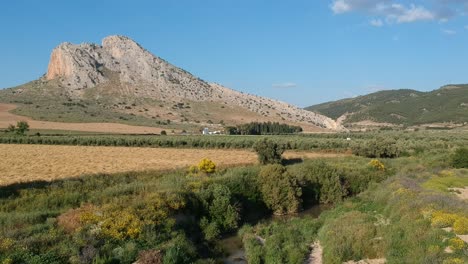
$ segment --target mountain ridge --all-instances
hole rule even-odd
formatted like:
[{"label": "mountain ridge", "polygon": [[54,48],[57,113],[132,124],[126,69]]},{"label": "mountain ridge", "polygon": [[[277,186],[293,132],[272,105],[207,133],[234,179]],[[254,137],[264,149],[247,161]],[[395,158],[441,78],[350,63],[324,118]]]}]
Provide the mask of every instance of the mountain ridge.
[{"label": "mountain ridge", "polygon": [[[156,120],[160,123],[189,124],[193,126],[208,125],[238,124],[253,121],[276,121],[304,126],[321,130],[341,130],[342,128],[332,119],[280,101],[243,93],[227,88],[221,85],[207,82],[183,70],[152,54],[130,38],[123,36],[115,35],[104,38],[101,45],[90,43],[74,44],[67,42],[60,44],[52,51],[47,73],[38,80],[15,88],[0,91],[0,101],[20,104],[20,108],[16,109],[15,113],[58,122],[59,117],[75,122],[82,121],[78,115],[86,116],[92,114],[88,119],[94,121],[99,112],[110,112],[106,115],[114,121],[118,114],[122,114],[117,121],[126,119],[130,120],[146,118]],[[54,101],[52,93],[65,108],[53,102],[48,108],[42,101]],[[86,106],[87,110],[76,108],[76,104]],[[44,105],[50,112],[42,111]]]},{"label": "mountain ridge", "polygon": [[368,121],[398,125],[418,125],[436,123],[461,123],[468,122],[468,85],[464,84],[449,84],[432,91],[425,92],[409,89],[388,90],[380,91],[356,97],[327,102],[304,108],[306,109],[318,112],[336,120],[345,117],[344,123],[347,124]]}]

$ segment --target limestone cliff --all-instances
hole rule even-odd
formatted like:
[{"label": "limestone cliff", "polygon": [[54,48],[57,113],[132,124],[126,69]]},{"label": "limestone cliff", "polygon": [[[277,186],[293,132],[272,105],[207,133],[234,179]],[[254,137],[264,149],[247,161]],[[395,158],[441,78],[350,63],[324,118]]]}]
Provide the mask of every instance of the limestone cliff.
[{"label": "limestone cliff", "polygon": [[216,84],[210,84],[181,69],[174,66],[147,51],[137,43],[127,37],[121,36],[109,36],[102,41],[102,45],[90,44],[86,43],[77,45],[66,43],[61,44],[53,50],[45,80],[57,80],[69,95],[73,98],[80,98],[87,89],[108,85],[117,93],[121,95],[129,95],[142,98],[151,98],[166,101],[173,101],[218,102],[222,104],[239,107],[255,113],[261,116],[290,122],[302,123],[335,130],[341,128],[335,121],[327,117],[281,102],[257,96],[241,93]]}]

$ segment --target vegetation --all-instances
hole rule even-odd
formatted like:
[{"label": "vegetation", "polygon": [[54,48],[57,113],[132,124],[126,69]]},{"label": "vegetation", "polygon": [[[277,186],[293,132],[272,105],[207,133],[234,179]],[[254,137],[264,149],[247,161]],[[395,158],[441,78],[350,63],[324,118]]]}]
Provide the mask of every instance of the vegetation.
[{"label": "vegetation", "polygon": [[456,168],[468,168],[468,149],[466,148],[461,148],[457,149],[452,158],[452,166]]},{"label": "vegetation", "polygon": [[213,137],[180,135],[161,136],[153,135],[104,135],[59,133],[44,131],[40,131],[40,136],[36,135],[35,131],[31,131],[30,135],[23,137],[0,133],[0,144],[31,144],[64,145],[103,146],[150,147],[189,148],[212,148],[235,149],[252,149],[255,143],[262,139],[268,139],[287,149],[302,150],[315,150],[339,152],[345,152],[357,147],[368,145],[368,141],[375,141],[375,137],[390,142],[395,142],[394,146],[398,151],[399,155],[410,155],[423,152],[430,152],[437,149],[452,149],[456,147],[462,147],[468,144],[468,133],[455,131],[422,131],[413,133],[397,131],[382,131],[366,133],[326,134],[298,135],[266,136],[230,136],[218,135]]},{"label": "vegetation", "polygon": [[300,126],[292,126],[285,124],[281,124],[277,122],[262,122],[264,123],[256,122],[252,122],[247,124],[239,125],[236,127],[226,127],[226,133],[230,135],[275,135],[292,134],[299,133],[303,131]]},{"label": "vegetation", "polygon": [[[110,175],[95,175],[52,182],[38,182],[1,187],[0,208],[0,237],[3,246],[0,255],[0,260],[15,263],[54,263],[105,262],[131,263],[140,256],[159,258],[165,263],[184,263],[218,256],[222,253],[214,245],[220,237],[239,228],[243,224],[259,218],[274,212],[288,213],[297,211],[304,206],[302,201],[309,201],[311,196],[320,196],[320,194],[301,191],[310,186],[300,181],[304,163],[292,166],[270,165],[264,168],[255,166],[216,171],[209,177],[199,177],[183,171],[165,172],[133,172]],[[360,170],[367,170],[367,159],[358,162],[344,159],[327,165],[334,168],[340,164],[359,164]],[[368,175],[379,182],[381,172],[368,170]],[[265,195],[270,188],[276,188],[278,196]],[[289,199],[288,192],[294,195],[294,199],[283,201],[283,197]],[[364,176],[361,184],[369,184]]]},{"label": "vegetation", "polygon": [[265,138],[261,140],[260,140],[254,144],[253,148],[257,153],[259,162],[264,165],[267,164],[280,164],[282,161],[282,155],[284,151],[284,146],[282,146],[275,142]]},{"label": "vegetation", "polygon": [[29,130],[29,124],[25,121],[18,121],[15,127],[15,125],[9,125],[5,132],[8,133],[12,133],[17,135],[24,136]]},{"label": "vegetation", "polygon": [[209,159],[205,158],[203,159],[202,159],[198,165],[198,171],[201,172],[209,174],[214,173],[216,170],[216,166],[214,162]]},{"label": "vegetation", "polygon": [[389,139],[377,138],[377,139],[368,141],[363,144],[356,144],[352,146],[353,154],[370,158],[395,158],[401,156],[401,151],[397,145],[397,141]]},{"label": "vegetation", "polygon": [[260,172],[258,177],[260,189],[262,194],[263,200],[268,207],[270,209],[277,215],[289,214],[298,212],[301,208],[302,199],[301,201],[302,192],[296,177],[287,172],[286,168],[278,164],[264,166]]},{"label": "vegetation", "polygon": [[320,104],[305,109],[318,112],[335,119],[346,113],[353,113],[346,118],[345,124],[355,122],[366,120],[370,120],[379,122],[396,124],[413,125],[433,123],[463,123],[468,121],[468,117],[466,113],[468,109],[466,103],[468,99],[468,85],[449,85],[430,92],[421,92],[407,89],[401,90],[397,90],[381,91],[367,95]]},{"label": "vegetation", "polygon": [[[224,255],[218,244],[220,239],[238,230],[249,263],[303,263],[310,253],[310,245],[318,239],[323,247],[324,263],[338,263],[369,258],[384,258],[390,263],[466,263],[466,243],[459,240],[457,235],[468,234],[468,209],[465,202],[449,189],[467,186],[468,170],[452,168],[452,153],[466,144],[466,136],[462,134],[416,133],[412,134],[383,132],[375,134],[353,134],[351,144],[374,142],[375,136],[384,137],[399,149],[400,155],[390,158],[388,147],[378,149],[372,153],[385,153],[385,157],[373,158],[354,156],[293,162],[223,169],[218,168],[208,159],[194,165],[196,173],[186,169],[171,171],[150,171],[92,175],[50,182],[19,183],[0,187],[0,263],[132,263],[137,260],[148,263],[216,263]],[[314,137],[261,137],[262,141],[277,144],[295,139],[314,140],[321,142],[348,142],[343,135],[319,135]],[[263,221],[275,214],[292,214],[319,204],[331,204],[320,216],[301,216]],[[131,135],[104,138],[137,143]],[[220,144],[228,138],[209,137]],[[168,136],[163,138],[179,140],[183,138]],[[3,137],[20,139],[35,137]],[[448,253],[444,250],[448,247],[454,252]]]},{"label": "vegetation", "polygon": [[[240,232],[249,263],[302,263],[308,257],[310,245],[318,240],[323,247],[323,263],[341,263],[351,260],[357,261],[362,259],[385,258],[387,263],[465,263],[468,259],[466,255],[467,243],[455,236],[468,233],[468,208],[465,202],[446,190],[437,192],[425,188],[436,179],[457,178],[467,187],[468,171],[450,169],[450,155],[445,151],[434,151],[431,156],[423,155],[384,160],[385,171],[372,167],[367,159],[367,173],[373,172],[372,177],[376,177],[378,172],[388,175],[389,171],[393,171],[394,176],[384,180],[382,184],[372,183],[359,189],[364,190],[356,196],[339,203],[333,208],[322,213],[319,218],[305,217],[284,221],[279,220],[272,223],[262,223],[252,226],[245,226]],[[346,161],[327,163],[311,175],[319,175],[326,171],[335,170],[341,177],[342,187],[349,192],[354,189],[348,183],[360,180],[353,177],[361,173],[352,172],[346,163],[355,162],[353,168],[361,167],[362,172],[366,171],[360,164],[360,158],[354,158]],[[311,161],[304,164],[291,166],[288,170],[292,175],[304,175],[315,168],[319,168],[320,161]],[[304,185],[305,179],[314,177],[308,176],[301,180],[304,198],[309,196],[307,186],[319,188],[310,182]],[[453,231],[442,230],[443,227],[452,227]],[[434,176],[433,170],[440,170]],[[451,253],[445,251],[449,246]],[[322,196],[325,191],[317,192]]]}]

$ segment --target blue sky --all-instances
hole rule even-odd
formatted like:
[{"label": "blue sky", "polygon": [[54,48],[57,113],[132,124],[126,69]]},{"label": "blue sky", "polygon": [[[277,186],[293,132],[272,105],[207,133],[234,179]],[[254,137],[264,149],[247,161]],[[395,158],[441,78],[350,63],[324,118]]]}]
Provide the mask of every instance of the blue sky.
[{"label": "blue sky", "polygon": [[382,89],[410,88],[425,91],[432,90],[449,83],[468,83],[468,16],[468,0],[293,0],[289,1],[263,0],[183,0],[129,1],[111,0],[51,1],[16,0],[0,3],[0,88],[11,87],[36,79],[46,72],[51,50],[60,43],[66,41],[75,43],[88,42],[100,43],[105,36],[114,34],[127,35],[155,54],[207,81],[216,82],[237,90],[270,97],[303,106],[363,94]]}]

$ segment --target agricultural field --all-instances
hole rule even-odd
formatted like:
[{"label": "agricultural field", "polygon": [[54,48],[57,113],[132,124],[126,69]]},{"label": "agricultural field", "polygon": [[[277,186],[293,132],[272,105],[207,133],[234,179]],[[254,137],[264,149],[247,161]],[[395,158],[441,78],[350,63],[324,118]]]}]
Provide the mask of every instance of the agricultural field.
[{"label": "agricultural field", "polygon": [[[86,174],[101,173],[116,173],[120,172],[154,170],[164,171],[189,167],[204,158],[212,159],[219,167],[228,167],[251,164],[255,164],[257,160],[256,154],[249,150],[197,149],[123,147],[62,146],[46,145],[14,145],[0,144],[0,186],[21,182],[42,181],[50,181],[78,176]],[[283,156],[288,159],[295,159],[345,156],[345,154],[288,151]]]},{"label": "agricultural field", "polygon": [[82,121],[81,122],[73,120],[69,122],[56,122],[40,120],[34,120],[30,117],[18,115],[10,112],[16,109],[17,106],[12,104],[0,104],[0,129],[7,128],[9,125],[14,124],[19,121],[27,121],[33,129],[61,130],[89,132],[132,134],[142,134],[159,133],[164,129],[160,127],[139,126],[130,124],[103,122],[103,120],[99,120],[100,122],[92,122],[87,123]]},{"label": "agricultural field", "polygon": [[2,135],[0,139],[10,144],[0,144],[2,180],[0,194],[0,263],[135,263],[223,263],[234,259],[257,263],[301,263],[313,259],[319,263],[338,263],[367,260],[377,263],[465,263],[468,259],[468,206],[465,194],[468,176],[467,134],[460,132],[411,132],[383,131],[378,133],[328,134],[301,136],[223,136],[217,137],[169,136],[85,135],[50,134],[38,136],[33,134],[24,136]]}]

